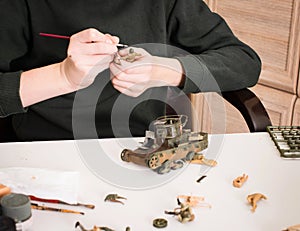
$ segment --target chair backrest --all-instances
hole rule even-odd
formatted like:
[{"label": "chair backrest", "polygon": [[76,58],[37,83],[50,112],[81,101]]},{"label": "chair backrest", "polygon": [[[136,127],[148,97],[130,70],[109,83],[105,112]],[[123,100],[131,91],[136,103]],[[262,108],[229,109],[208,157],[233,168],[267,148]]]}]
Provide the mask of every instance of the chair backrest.
[{"label": "chair backrest", "polygon": [[[266,132],[266,127],[272,125],[271,121],[267,112],[264,106],[260,100],[252,91],[247,88],[239,90],[234,91],[224,92],[221,96],[237,109],[241,114],[246,122],[250,132]],[[175,97],[169,92],[168,97],[166,112],[167,115],[174,114],[183,114],[188,115],[189,119],[189,123],[187,126],[188,128],[192,128],[192,117],[191,102],[187,103],[187,96],[179,95],[181,96]],[[175,110],[169,105],[176,105],[176,110]],[[191,98],[188,94],[189,99]]]},{"label": "chair backrest", "polygon": [[224,99],[225,99],[236,108],[239,110],[247,124],[250,131],[251,132],[264,132],[266,131],[266,127],[272,125],[270,118],[264,106],[258,97],[250,90],[246,88],[245,89],[227,92],[224,92],[222,95]]}]

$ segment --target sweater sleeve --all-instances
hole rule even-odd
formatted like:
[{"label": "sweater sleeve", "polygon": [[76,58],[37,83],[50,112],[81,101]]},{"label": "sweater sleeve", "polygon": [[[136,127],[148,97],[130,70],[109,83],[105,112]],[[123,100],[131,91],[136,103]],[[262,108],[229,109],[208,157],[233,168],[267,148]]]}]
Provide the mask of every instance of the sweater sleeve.
[{"label": "sweater sleeve", "polygon": [[182,64],[186,78],[183,88],[184,93],[211,92],[209,91],[222,92],[240,89],[252,86],[257,83],[261,68],[261,64],[260,59],[253,49],[239,40],[232,32],[224,20],[218,14],[212,13],[204,2],[199,0],[192,0],[187,2],[186,0],[176,0],[168,21],[168,28],[169,40],[171,44],[179,47],[189,52],[189,55],[184,55],[176,57]]},{"label": "sweater sleeve", "polygon": [[1,0],[0,3],[0,117],[4,117],[12,114],[26,112],[22,105],[19,93],[21,70],[12,70],[11,65],[12,61],[21,57],[28,51],[28,37],[29,33],[28,22],[28,15],[25,1],[21,0]]}]

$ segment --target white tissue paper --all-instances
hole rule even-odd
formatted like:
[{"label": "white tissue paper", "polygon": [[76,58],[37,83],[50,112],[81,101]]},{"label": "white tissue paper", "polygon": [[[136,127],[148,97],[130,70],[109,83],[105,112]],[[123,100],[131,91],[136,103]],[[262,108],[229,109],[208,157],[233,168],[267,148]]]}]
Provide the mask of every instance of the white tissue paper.
[{"label": "white tissue paper", "polygon": [[45,169],[33,168],[12,167],[10,168],[0,168],[0,183],[5,185],[11,188],[12,192],[16,193],[20,193],[46,199],[54,199],[63,201],[72,204],[77,202],[79,179],[79,172],[73,171],[62,171]]}]

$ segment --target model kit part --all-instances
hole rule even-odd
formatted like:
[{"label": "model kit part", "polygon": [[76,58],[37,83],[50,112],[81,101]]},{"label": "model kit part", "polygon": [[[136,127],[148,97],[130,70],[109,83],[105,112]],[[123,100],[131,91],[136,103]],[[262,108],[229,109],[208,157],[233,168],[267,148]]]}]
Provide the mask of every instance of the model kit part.
[{"label": "model kit part", "polygon": [[260,193],[255,193],[247,196],[247,200],[250,204],[252,207],[251,211],[254,212],[255,212],[255,211],[257,207],[257,202],[260,200],[265,199],[266,201],[267,197],[266,196]]},{"label": "model kit part", "polygon": [[300,231],[300,224],[292,226],[291,226],[284,230],[281,231]]},{"label": "model kit part", "polygon": [[248,175],[244,174],[241,176],[240,176],[233,180],[233,186],[238,188],[242,187],[242,186],[248,179]]},{"label": "model kit part", "polygon": [[120,196],[117,194],[109,194],[105,197],[104,201],[116,202],[118,203],[125,204],[121,201],[117,199],[121,199],[128,200],[124,197]]},{"label": "model kit part", "polygon": [[163,228],[167,227],[168,223],[168,221],[166,219],[162,218],[157,218],[153,220],[153,226],[157,228]]},{"label": "model kit part", "polygon": [[78,221],[77,221],[75,225],[75,228],[79,227],[82,231],[102,231],[100,230],[107,231],[114,231],[114,230],[107,227],[103,227],[94,225],[93,229],[89,229],[89,230],[84,228],[82,224]]}]

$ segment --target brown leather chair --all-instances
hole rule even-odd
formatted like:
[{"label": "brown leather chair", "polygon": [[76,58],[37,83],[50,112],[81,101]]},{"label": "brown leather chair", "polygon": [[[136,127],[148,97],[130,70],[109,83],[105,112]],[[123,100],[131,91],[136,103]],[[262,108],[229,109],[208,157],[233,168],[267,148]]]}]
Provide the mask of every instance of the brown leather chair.
[{"label": "brown leather chair", "polygon": [[260,100],[251,90],[247,89],[243,89],[241,90],[234,91],[228,92],[224,92],[222,95],[224,99],[225,99],[237,109],[239,110],[247,124],[248,128],[249,128],[250,132],[265,132],[267,126],[271,126],[272,124],[267,112]]},{"label": "brown leather chair", "polygon": [[[266,131],[266,126],[271,125],[271,122],[267,112],[264,107],[260,100],[251,90],[247,89],[240,90],[222,93],[222,96],[226,100],[239,110],[246,122],[251,133],[252,132],[261,132]],[[13,130],[11,120],[11,116],[4,118],[0,118],[0,142],[11,142],[18,141],[16,136]],[[179,98],[172,98],[173,101],[176,100],[176,104],[179,104],[181,109],[180,113],[185,115],[191,116],[191,106],[188,104],[179,102],[183,100]],[[167,107],[167,114],[176,114],[171,107]],[[191,127],[191,124],[187,125]],[[185,98],[185,103],[186,101],[186,95]]]}]

